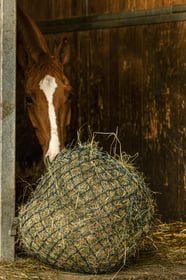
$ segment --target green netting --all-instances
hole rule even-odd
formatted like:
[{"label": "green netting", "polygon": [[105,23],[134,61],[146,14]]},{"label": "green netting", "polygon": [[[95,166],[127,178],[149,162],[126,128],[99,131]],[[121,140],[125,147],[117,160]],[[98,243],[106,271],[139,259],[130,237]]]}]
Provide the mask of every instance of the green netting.
[{"label": "green netting", "polygon": [[141,175],[132,168],[131,169],[125,161],[119,161],[106,154],[101,153],[97,148],[94,148],[89,145],[82,145],[71,150],[65,150],[60,153],[52,163],[45,174],[41,179],[39,184],[30,201],[25,205],[21,207],[19,216],[20,220],[20,240],[26,250],[44,262],[67,271],[71,271],[87,273],[102,273],[117,270],[127,258],[135,254],[143,235],[147,234],[150,228],[150,224],[154,210],[154,203]]}]

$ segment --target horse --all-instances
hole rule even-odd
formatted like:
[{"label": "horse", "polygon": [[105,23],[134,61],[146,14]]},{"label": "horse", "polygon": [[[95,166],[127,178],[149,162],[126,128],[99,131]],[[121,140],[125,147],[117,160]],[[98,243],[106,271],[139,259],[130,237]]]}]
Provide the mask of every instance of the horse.
[{"label": "horse", "polygon": [[23,77],[24,91],[24,99],[27,115],[33,129],[42,149],[44,162],[52,162],[56,155],[65,147],[66,135],[67,134],[66,129],[70,123],[71,113],[70,99],[72,88],[68,79],[64,73],[64,66],[69,62],[70,56],[70,46],[67,39],[63,39],[60,43],[53,56],[50,51],[46,41],[44,37],[37,26],[31,18],[17,2],[17,60]]}]

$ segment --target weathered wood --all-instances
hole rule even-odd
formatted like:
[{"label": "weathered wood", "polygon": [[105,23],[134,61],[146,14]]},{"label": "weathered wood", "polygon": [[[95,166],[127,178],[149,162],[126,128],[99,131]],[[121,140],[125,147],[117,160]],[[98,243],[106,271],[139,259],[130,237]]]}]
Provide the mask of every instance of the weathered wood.
[{"label": "weathered wood", "polygon": [[10,260],[14,258],[14,237],[10,236],[11,223],[15,213],[15,147],[15,68],[15,54],[16,46],[15,42],[16,22],[16,18],[15,1],[3,0],[0,3],[0,26],[1,24],[0,35],[0,163],[1,161],[0,169],[0,261]]},{"label": "weathered wood", "polygon": [[186,5],[181,5],[179,6],[173,6],[162,8],[134,11],[112,14],[101,15],[99,16],[94,16],[75,18],[59,20],[55,20],[48,22],[38,22],[39,27],[44,34],[57,33],[79,31],[85,31],[95,29],[115,28],[128,26],[132,26],[163,23],[172,22],[186,21]]},{"label": "weathered wood", "polygon": [[88,16],[88,7],[89,1],[88,0],[84,0],[84,15],[87,16]]},{"label": "weathered wood", "polygon": [[185,4],[185,0],[137,0],[139,1],[133,0],[105,0],[99,1],[101,0],[95,0],[93,1],[89,0],[89,15],[95,15],[109,13],[116,13],[128,11],[132,11],[145,9],[149,9],[167,7],[172,5]]},{"label": "weathered wood", "polygon": [[108,14],[115,13],[119,13],[128,11],[132,11],[148,9],[167,7],[173,5],[185,4],[185,0],[136,0],[90,0],[62,0],[64,1],[56,0],[40,0],[38,3],[38,0],[34,0],[30,1],[26,0],[18,0],[22,6],[24,6],[34,20],[38,21],[45,20],[49,20],[62,19],[72,17],[79,17],[85,15],[85,2],[88,3],[87,11],[89,16],[94,15]]},{"label": "weathered wood", "polygon": [[38,3],[38,0],[32,0],[31,2],[27,0],[17,0],[20,2],[21,6],[25,7],[25,9],[29,14],[32,18],[34,20],[49,20],[65,18],[72,17],[76,17],[83,16],[84,14],[84,1],[86,0],[62,0],[64,1],[56,0],[40,0]]}]

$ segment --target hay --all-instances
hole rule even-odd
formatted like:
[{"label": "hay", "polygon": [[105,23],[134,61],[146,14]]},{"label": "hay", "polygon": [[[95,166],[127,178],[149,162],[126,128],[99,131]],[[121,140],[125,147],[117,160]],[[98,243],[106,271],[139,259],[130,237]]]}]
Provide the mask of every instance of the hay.
[{"label": "hay", "polygon": [[[144,238],[143,242],[144,242],[143,248],[145,248],[144,255],[144,261],[147,262],[147,256],[146,251],[150,255],[149,262],[152,263],[160,263],[164,264],[169,263],[169,265],[175,265],[177,264],[186,265],[186,223],[178,221],[167,224],[159,222],[158,224],[153,226],[153,230],[150,231],[148,235]],[[141,251],[139,256],[142,260],[143,252]]]},{"label": "hay", "polygon": [[45,169],[44,165],[43,160],[33,164],[31,167],[21,168],[19,164],[16,163],[16,213],[19,209],[20,205],[26,203],[30,198],[30,197],[36,188],[38,184],[38,180],[40,179],[42,174],[43,174]]},{"label": "hay", "polygon": [[[77,279],[88,280],[92,279],[97,280],[101,279],[110,280],[114,278],[114,280],[129,279],[133,279],[137,280],[146,279],[152,280],[156,279],[177,280],[186,279],[186,272],[185,268],[186,262],[186,223],[177,221],[169,224],[164,224],[160,223],[153,228],[144,239],[143,250],[139,252],[134,260],[130,263],[125,271],[121,271],[116,277],[112,274],[93,276],[88,275],[72,274],[61,272],[48,266],[43,264],[37,260],[29,257],[21,258],[17,257],[15,261],[11,262],[0,262],[0,280],[32,280],[46,280],[57,279],[62,280]],[[179,253],[182,252],[182,255]]]},{"label": "hay", "polygon": [[67,271],[90,273],[104,273],[116,270],[123,265],[128,258],[134,255],[139,248],[142,239],[149,231],[152,218],[154,211],[154,204],[149,190],[146,186],[142,176],[126,161],[124,157],[119,161],[106,154],[101,153],[97,148],[90,145],[82,145],[71,150],[65,150],[60,153],[52,163],[46,173],[42,178],[31,200],[25,205],[21,207],[19,216],[20,222],[20,226],[19,233],[21,242],[26,250],[31,254],[37,257],[44,262]]}]

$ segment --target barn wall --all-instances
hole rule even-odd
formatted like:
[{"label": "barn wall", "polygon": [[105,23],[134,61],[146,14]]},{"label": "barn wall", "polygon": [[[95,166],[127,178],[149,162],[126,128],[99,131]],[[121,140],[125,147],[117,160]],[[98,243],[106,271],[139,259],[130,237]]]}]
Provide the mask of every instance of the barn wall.
[{"label": "barn wall", "polygon": [[[45,20],[60,19],[62,18],[77,17],[85,15],[85,0],[65,0],[61,1],[57,0],[41,0],[38,2],[38,0],[32,0],[31,2],[27,0],[18,0],[29,12],[33,19],[38,21]],[[101,14],[122,12],[134,10],[157,8],[166,7],[172,5],[185,4],[186,0],[132,0],[134,1],[129,0],[88,0],[88,15],[96,15]],[[38,8],[38,4],[39,2],[39,10]]]},{"label": "barn wall", "polygon": [[[74,96],[72,102],[72,120],[69,132],[68,144],[76,138],[77,129],[82,127],[84,139],[88,138],[87,123],[93,131],[112,132],[118,127],[119,131],[118,135],[122,145],[122,149],[132,155],[139,153],[137,164],[144,173],[152,189],[156,192],[157,202],[164,219],[180,219],[184,217],[184,189],[185,163],[184,159],[185,131],[185,105],[186,101],[184,85],[185,39],[186,22],[167,23],[152,25],[134,26],[108,30],[99,30],[52,35],[45,35],[51,49],[55,49],[62,37],[68,37],[72,47],[72,59],[66,70],[74,88]],[[157,2],[162,6],[185,3],[185,1],[117,1],[118,7],[115,1],[98,1],[90,1],[89,9],[91,13],[120,12],[125,10],[120,9],[123,3],[133,3],[133,7],[126,4],[125,9],[153,8]],[[64,17],[75,15],[71,5],[67,5],[67,1],[53,1],[53,6],[48,11],[46,4],[45,11],[41,11],[41,17],[35,16],[37,20],[53,17],[48,15],[50,10],[65,9]],[[99,138],[100,143],[105,149],[109,149],[111,142],[106,136]],[[77,10],[78,16],[83,12],[83,1],[81,0]],[[28,9],[30,1],[21,1]],[[31,6],[33,10],[37,7],[33,1]],[[108,4],[103,7],[103,2]],[[61,7],[54,5],[58,3]],[[140,2],[141,6],[136,5]]]},{"label": "barn wall", "polygon": [[166,7],[172,5],[185,3],[185,1],[183,0],[158,0],[160,1],[154,0],[132,0],[134,1],[128,0],[102,0],[104,1],[97,0],[93,1],[89,0],[89,15],[103,14],[108,13],[115,13],[129,11],[134,10],[138,10],[156,8]]},{"label": "barn wall", "polygon": [[[24,7],[25,7],[25,10],[29,11],[30,16],[35,20],[50,20],[60,18],[75,17],[82,16],[84,12],[84,0],[61,0],[63,1],[55,0],[40,0],[39,2],[36,0],[29,1],[27,0],[19,0],[20,4]],[[38,7],[39,4],[39,9]]]}]

